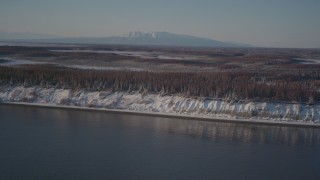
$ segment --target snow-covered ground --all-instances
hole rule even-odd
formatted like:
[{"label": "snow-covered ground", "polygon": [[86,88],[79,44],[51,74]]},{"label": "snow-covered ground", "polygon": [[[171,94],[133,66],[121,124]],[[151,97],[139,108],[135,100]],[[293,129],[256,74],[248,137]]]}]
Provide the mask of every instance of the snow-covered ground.
[{"label": "snow-covered ground", "polygon": [[171,54],[167,53],[165,54],[161,52],[156,52],[138,51],[118,51],[100,50],[52,50],[50,51],[57,52],[62,52],[85,53],[83,52],[89,53],[108,54],[115,54],[123,56],[127,56],[136,57],[147,59],[173,59],[178,60],[192,59],[196,59],[200,58],[197,56],[193,56],[179,55]]},{"label": "snow-covered ground", "polygon": [[98,66],[82,65],[70,65],[58,64],[59,66],[72,68],[81,69],[99,70],[119,70],[136,71],[146,71],[145,69],[139,68],[123,67],[114,67]]},{"label": "snow-covered ground", "polygon": [[13,87],[8,86],[4,87],[0,87],[0,102],[25,102],[42,104],[87,107],[113,109],[132,110],[138,112],[150,112],[167,113],[181,115],[188,115],[204,117],[224,118],[245,119],[257,119],[275,121],[298,121],[319,122],[320,118],[320,105],[314,105],[310,106],[305,104],[255,102],[249,101],[233,102],[229,101],[198,98],[190,98],[174,95],[146,94],[136,93],[103,91],[91,92],[83,90],[76,90],[34,87]]},{"label": "snow-covered ground", "polygon": [[6,61],[2,63],[0,63],[0,66],[11,66],[20,65],[35,64],[46,64],[42,62],[36,62],[28,60],[15,58],[9,57],[0,57],[0,59]]},{"label": "snow-covered ground", "polygon": [[302,61],[299,63],[304,64],[320,64],[320,59],[311,59],[299,58],[295,58],[295,60]]},{"label": "snow-covered ground", "polygon": [[57,65],[57,66],[73,68],[79,69],[83,69],[102,70],[121,70],[138,71],[145,71],[145,69],[138,68],[124,67],[113,67],[101,66],[83,65],[72,65],[60,64],[52,62],[42,62],[32,61],[24,59],[13,58],[9,57],[0,57],[0,60],[4,60],[4,62],[0,62],[0,66],[11,66],[24,65],[43,64]]}]

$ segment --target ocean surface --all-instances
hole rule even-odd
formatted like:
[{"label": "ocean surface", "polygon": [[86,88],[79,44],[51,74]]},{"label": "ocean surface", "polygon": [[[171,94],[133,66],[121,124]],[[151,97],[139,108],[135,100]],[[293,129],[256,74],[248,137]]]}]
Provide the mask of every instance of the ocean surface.
[{"label": "ocean surface", "polygon": [[300,179],[320,180],[320,129],[306,128],[253,125],[233,123],[211,122],[158,117],[116,114],[112,113],[59,109],[51,109],[26,106],[0,105],[0,179],[192,179],[244,179],[248,180],[279,179],[302,180]]}]

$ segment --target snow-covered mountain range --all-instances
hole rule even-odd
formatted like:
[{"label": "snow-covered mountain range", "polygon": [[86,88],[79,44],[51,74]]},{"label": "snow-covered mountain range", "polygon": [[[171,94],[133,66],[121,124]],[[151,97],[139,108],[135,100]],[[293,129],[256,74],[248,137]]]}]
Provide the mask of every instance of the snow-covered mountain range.
[{"label": "snow-covered mountain range", "polygon": [[175,34],[167,32],[146,32],[134,31],[122,36],[100,37],[95,37],[93,38],[89,37],[67,38],[50,38],[52,37],[45,38],[41,36],[41,38],[35,38],[33,39],[28,37],[24,37],[18,36],[21,38],[7,38],[0,36],[0,40],[4,41],[3,40],[19,42],[32,42],[55,43],[65,43],[88,44],[112,44],[119,45],[117,44],[126,45],[149,45],[172,46],[196,46],[201,47],[199,46],[210,47],[247,47],[252,45],[237,43],[230,43],[214,40],[207,38],[198,37],[187,35]]}]

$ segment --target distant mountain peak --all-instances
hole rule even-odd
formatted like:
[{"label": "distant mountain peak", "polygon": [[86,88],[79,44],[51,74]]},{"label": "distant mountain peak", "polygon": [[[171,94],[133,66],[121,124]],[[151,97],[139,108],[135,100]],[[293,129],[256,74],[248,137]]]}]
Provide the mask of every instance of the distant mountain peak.
[{"label": "distant mountain peak", "polygon": [[222,47],[236,47],[239,46],[231,43],[227,43],[220,41],[214,40],[207,38],[197,37],[189,35],[177,34],[172,33],[168,32],[150,32],[134,31],[122,36],[115,37],[112,39],[114,44],[115,43],[125,44],[146,45],[157,45],[178,46],[201,46]]},{"label": "distant mountain peak", "polygon": [[241,44],[233,43],[229,43],[206,38],[192,36],[190,35],[176,34],[168,32],[148,32],[134,31],[122,36],[103,37],[97,38],[84,37],[74,38],[51,38],[47,36],[42,36],[38,35],[30,36],[24,35],[14,34],[9,37],[8,34],[4,34],[0,32],[0,40],[9,40],[17,42],[30,42],[55,43],[86,44],[108,44],[131,45],[146,45],[169,46],[182,46],[205,47],[248,47]]},{"label": "distant mountain peak", "polygon": [[144,32],[138,31],[134,31],[129,33],[124,37],[133,38],[156,38],[156,36],[157,32]]}]

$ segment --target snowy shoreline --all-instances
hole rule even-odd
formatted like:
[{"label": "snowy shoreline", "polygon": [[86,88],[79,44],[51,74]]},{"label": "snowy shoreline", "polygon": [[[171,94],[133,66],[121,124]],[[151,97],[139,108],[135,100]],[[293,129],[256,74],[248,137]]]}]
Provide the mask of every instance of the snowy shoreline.
[{"label": "snowy shoreline", "polygon": [[302,103],[264,102],[242,101],[237,102],[218,99],[210,99],[186,97],[175,95],[163,95],[151,93],[125,92],[99,91],[88,91],[80,89],[76,90],[38,87],[9,86],[0,86],[0,100],[1,104],[32,105],[46,107],[83,109],[136,114],[169,117],[220,121],[237,122],[258,123],[282,125],[320,126],[319,120],[320,118],[320,104],[310,106]]}]

